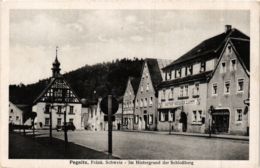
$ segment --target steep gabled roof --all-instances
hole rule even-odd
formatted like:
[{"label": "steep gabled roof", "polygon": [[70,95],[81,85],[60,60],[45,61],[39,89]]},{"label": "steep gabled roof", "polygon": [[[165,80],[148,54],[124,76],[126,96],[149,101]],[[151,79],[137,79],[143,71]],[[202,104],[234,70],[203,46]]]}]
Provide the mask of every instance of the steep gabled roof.
[{"label": "steep gabled roof", "polygon": [[166,69],[175,65],[193,60],[198,58],[201,59],[205,59],[209,56],[219,57],[220,56],[216,54],[214,54],[223,49],[224,45],[229,37],[235,38],[248,39],[249,39],[249,37],[238,30],[234,28],[227,32],[228,33],[225,32],[215,36],[206,40],[205,40],[182,56],[171,63],[171,64],[164,68],[165,69]]},{"label": "steep gabled roof", "polygon": [[51,78],[51,80],[47,87],[43,90],[39,96],[34,100],[33,104],[35,104],[39,102],[40,100],[47,92],[55,82],[57,79],[60,79],[64,81],[65,83],[76,97],[78,99],[78,103],[81,103],[81,99],[79,98],[75,92],[71,87],[67,81],[66,83],[66,81],[62,75],[59,75],[61,76],[55,78]]},{"label": "steep gabled roof", "polygon": [[209,79],[209,80],[213,77],[215,72],[216,72],[218,65],[219,65],[222,58],[223,56],[224,50],[230,42],[233,47],[238,58],[247,75],[249,76],[250,66],[250,40],[245,39],[229,38],[226,43],[221,53],[216,66]]},{"label": "steep gabled roof", "polygon": [[154,88],[156,88],[162,80],[162,75],[158,64],[157,59],[154,59],[149,58],[145,59],[146,64],[147,62],[147,67],[148,67],[152,83]]},{"label": "steep gabled roof", "polygon": [[234,46],[235,50],[237,53],[237,55],[241,60],[247,70],[250,71],[250,41],[248,40],[244,40],[232,38],[230,40]]}]

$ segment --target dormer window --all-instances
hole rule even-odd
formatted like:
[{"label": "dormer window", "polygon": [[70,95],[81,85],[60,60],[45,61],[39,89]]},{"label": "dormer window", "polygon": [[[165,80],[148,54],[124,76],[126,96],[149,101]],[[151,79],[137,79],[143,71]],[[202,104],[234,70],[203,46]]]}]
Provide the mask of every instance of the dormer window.
[{"label": "dormer window", "polygon": [[206,70],[206,62],[204,61],[202,62],[201,62],[200,66],[201,64],[200,68],[200,72],[205,72]]},{"label": "dormer window", "polygon": [[193,73],[193,69],[192,65],[188,65],[190,66],[187,66],[185,70],[185,74],[186,76],[194,74]]},{"label": "dormer window", "polygon": [[175,72],[175,78],[177,78],[181,77],[181,67],[179,70],[178,68]]}]

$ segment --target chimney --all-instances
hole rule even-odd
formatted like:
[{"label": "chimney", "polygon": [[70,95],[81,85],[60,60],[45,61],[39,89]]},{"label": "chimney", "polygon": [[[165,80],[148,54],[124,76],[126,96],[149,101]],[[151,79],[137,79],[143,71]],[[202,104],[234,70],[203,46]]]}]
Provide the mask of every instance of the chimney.
[{"label": "chimney", "polygon": [[232,29],[232,25],[225,25],[225,33],[227,33]]}]

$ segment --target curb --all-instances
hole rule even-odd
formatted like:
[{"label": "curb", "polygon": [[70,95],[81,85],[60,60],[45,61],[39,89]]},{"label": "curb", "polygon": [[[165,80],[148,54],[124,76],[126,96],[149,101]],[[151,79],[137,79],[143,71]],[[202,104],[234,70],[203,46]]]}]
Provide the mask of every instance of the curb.
[{"label": "curb", "polygon": [[121,130],[119,131],[125,132],[129,132],[144,133],[158,134],[163,135],[174,135],[187,136],[202,137],[207,138],[212,138],[227,139],[236,140],[249,141],[249,137],[247,136],[243,137],[229,136],[225,136],[213,134],[212,133],[211,137],[207,134],[185,134],[181,133],[171,132],[171,134],[166,134],[166,132],[158,132],[150,131],[152,132],[148,131],[143,131],[127,130]]}]

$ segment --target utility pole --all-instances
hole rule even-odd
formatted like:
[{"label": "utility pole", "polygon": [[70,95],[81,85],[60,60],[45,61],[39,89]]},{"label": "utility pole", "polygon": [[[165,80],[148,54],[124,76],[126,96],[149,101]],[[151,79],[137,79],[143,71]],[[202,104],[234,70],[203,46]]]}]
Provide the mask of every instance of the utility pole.
[{"label": "utility pole", "polygon": [[[49,110],[48,108],[49,112],[49,116],[50,120],[49,127],[49,136],[51,143],[52,141],[52,111],[53,105],[48,106]],[[46,110],[46,109],[45,108],[45,110]]]},{"label": "utility pole", "polygon": [[112,154],[112,95],[108,95],[108,152],[111,157]]},{"label": "utility pole", "polygon": [[67,130],[66,117],[66,112],[67,106],[65,103],[64,117],[64,136],[65,144],[69,143],[68,142]]}]

